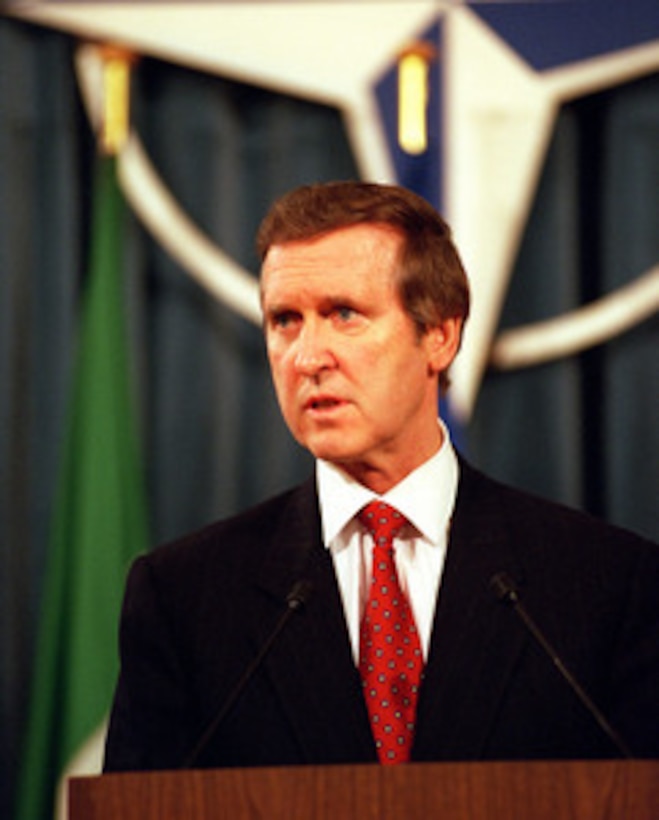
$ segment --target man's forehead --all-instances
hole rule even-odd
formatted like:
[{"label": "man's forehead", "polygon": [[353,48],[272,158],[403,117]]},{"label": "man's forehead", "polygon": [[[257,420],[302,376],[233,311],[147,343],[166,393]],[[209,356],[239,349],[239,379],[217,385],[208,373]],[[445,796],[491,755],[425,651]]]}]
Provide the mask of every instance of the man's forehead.
[{"label": "man's forehead", "polygon": [[[329,275],[333,272],[338,273],[360,269],[364,272],[373,268],[385,274],[399,261],[402,241],[402,236],[398,231],[380,223],[361,223],[328,231],[310,238],[273,243],[264,258],[261,270],[261,287],[274,274],[303,275],[307,272],[321,271]],[[327,261],[332,265],[326,266]]]},{"label": "man's forehead", "polygon": [[289,238],[273,241],[266,254],[262,264],[266,265],[268,259],[283,252],[292,253],[298,252],[302,253],[313,251],[314,249],[366,240],[376,244],[381,243],[385,245],[399,247],[403,240],[403,233],[395,227],[381,222],[361,222],[359,223],[336,227],[313,234],[307,237]]}]

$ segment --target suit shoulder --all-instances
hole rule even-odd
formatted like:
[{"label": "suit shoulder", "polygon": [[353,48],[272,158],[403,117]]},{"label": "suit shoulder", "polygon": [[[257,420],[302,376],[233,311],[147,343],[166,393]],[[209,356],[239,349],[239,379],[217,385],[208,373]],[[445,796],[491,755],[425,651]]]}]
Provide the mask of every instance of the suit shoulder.
[{"label": "suit shoulder", "polygon": [[197,566],[211,560],[220,560],[226,566],[228,561],[244,559],[245,552],[261,551],[268,542],[270,536],[278,530],[284,519],[302,509],[312,510],[315,503],[315,491],[313,479],[285,491],[245,510],[224,519],[219,520],[174,540],[158,546],[141,558],[156,568]]},{"label": "suit shoulder", "polygon": [[477,505],[485,515],[502,522],[508,527],[518,532],[528,532],[543,538],[551,538],[558,549],[563,541],[569,544],[580,542],[600,549],[608,545],[624,545],[629,548],[659,553],[659,545],[632,531],[605,521],[586,512],[570,506],[512,486],[486,475],[463,460],[461,466],[460,498],[467,509],[474,509]]}]

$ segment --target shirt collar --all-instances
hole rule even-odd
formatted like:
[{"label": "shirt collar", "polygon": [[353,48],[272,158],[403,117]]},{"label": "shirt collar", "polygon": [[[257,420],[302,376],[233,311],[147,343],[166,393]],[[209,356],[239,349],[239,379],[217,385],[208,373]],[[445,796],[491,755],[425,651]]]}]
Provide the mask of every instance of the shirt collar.
[{"label": "shirt collar", "polygon": [[447,529],[454,508],[458,479],[458,463],[448,430],[440,419],[443,435],[442,445],[435,454],[382,496],[376,494],[355,480],[338,467],[325,461],[317,460],[316,472],[324,545],[329,546],[352,521],[361,508],[371,500],[384,500],[400,511],[427,541],[433,544],[439,544]]}]

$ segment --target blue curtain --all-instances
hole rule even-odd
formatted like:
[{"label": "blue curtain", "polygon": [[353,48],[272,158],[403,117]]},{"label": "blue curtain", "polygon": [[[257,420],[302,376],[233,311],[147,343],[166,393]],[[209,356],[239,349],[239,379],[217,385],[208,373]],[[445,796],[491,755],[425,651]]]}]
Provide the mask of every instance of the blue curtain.
[{"label": "blue curtain", "polygon": [[[69,388],[81,281],[86,269],[94,143],[80,102],[73,70],[74,41],[67,37],[0,18],[0,377],[3,389],[0,393],[0,667],[2,671],[0,735],[0,816],[11,817],[30,682],[45,560]],[[163,542],[249,505],[309,474],[310,459],[289,437],[277,410],[259,330],[217,303],[158,247],[135,219],[129,220],[125,256],[126,300],[131,329],[135,384],[140,406],[153,544]],[[338,111],[143,58],[134,77],[133,120],[156,167],[187,212],[223,248],[256,276],[258,267],[253,244],[256,227],[272,199],[295,185],[357,174]]]},{"label": "blue curtain", "polygon": [[[0,815],[10,817],[26,707],[63,421],[68,399],[80,284],[86,265],[93,143],[79,99],[72,67],[73,42],[67,37],[0,18],[0,448],[0,669]],[[169,258],[134,219],[129,222],[125,264],[126,283],[154,545],[244,507],[298,480],[310,467],[309,459],[290,439],[276,408],[259,331],[214,301]],[[615,341],[575,358],[514,374],[488,373],[469,434],[471,459],[499,476],[659,538],[656,494],[659,465],[656,416],[659,396],[657,357],[659,326],[656,317]],[[658,261],[659,79],[655,77],[566,107],[561,115],[501,323],[516,325],[570,309],[629,280]],[[134,121],[157,168],[192,218],[245,267],[257,274],[252,236],[272,198],[299,183],[357,175],[338,111],[146,59],[139,64],[134,81]]]},{"label": "blue curtain", "polygon": [[[507,481],[583,509],[659,541],[659,315],[619,337],[568,359],[510,373],[487,373],[469,432],[470,453],[479,466]],[[562,314],[618,289],[659,263],[659,75],[655,75],[567,105],[560,114],[534,206],[513,275],[500,327],[513,327]]]}]

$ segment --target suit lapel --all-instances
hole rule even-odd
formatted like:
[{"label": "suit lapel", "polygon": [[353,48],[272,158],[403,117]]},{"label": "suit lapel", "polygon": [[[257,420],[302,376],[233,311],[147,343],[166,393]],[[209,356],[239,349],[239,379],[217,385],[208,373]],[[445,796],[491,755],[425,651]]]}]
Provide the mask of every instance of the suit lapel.
[{"label": "suit lapel", "polygon": [[[512,670],[525,641],[522,632],[508,629],[505,610],[489,587],[490,578],[501,569],[523,581],[514,549],[515,536],[502,512],[495,484],[463,464],[448,552],[437,605],[431,645],[420,696],[413,758],[417,760],[470,759],[481,757]],[[285,599],[296,580],[309,579],[313,589],[307,605],[289,621],[263,667],[275,688],[305,761],[376,761],[376,756],[358,674],[353,661],[341,600],[330,555],[321,544],[320,525],[314,481],[310,481],[292,494],[276,531],[271,535],[255,593],[253,629],[257,645],[285,607]]]},{"label": "suit lapel", "polygon": [[414,759],[464,759],[481,757],[496,713],[510,675],[523,644],[521,633],[512,634],[506,624],[505,611],[488,585],[494,573],[504,570],[519,579],[520,571],[511,546],[513,540],[490,482],[462,463],[460,484],[447,555],[436,611],[431,645],[420,696],[414,752]]},{"label": "suit lapel", "polygon": [[259,579],[262,606],[256,610],[255,629],[262,631],[262,623],[272,623],[272,606],[281,609],[290,590],[296,581],[303,579],[310,581],[312,591],[305,606],[291,618],[278,640],[276,648],[266,660],[265,669],[277,691],[305,759],[311,762],[320,759],[330,761],[375,760],[375,752],[361,689],[361,682],[353,661],[341,600],[330,554],[321,543],[320,522],[314,481],[309,481],[294,493],[275,533]]}]

